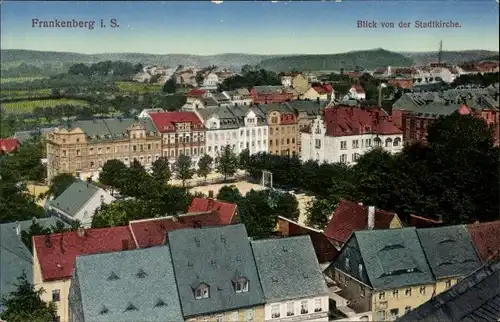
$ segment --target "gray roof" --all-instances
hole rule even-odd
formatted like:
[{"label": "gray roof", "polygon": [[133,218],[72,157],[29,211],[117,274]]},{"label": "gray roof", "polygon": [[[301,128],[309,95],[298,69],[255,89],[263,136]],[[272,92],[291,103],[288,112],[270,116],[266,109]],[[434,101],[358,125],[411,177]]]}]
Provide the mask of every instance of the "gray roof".
[{"label": "gray roof", "polygon": [[[124,321],[183,321],[182,311],[180,306],[170,254],[167,246],[77,257],[75,261],[75,270],[78,280],[85,320],[95,322]],[[131,304],[137,310],[126,310]],[[108,311],[104,314],[100,314],[104,308]]]},{"label": "gray roof", "polygon": [[291,109],[296,111],[297,113],[304,112],[309,116],[313,118],[320,114],[323,107],[329,103],[319,103],[315,101],[308,101],[302,100],[304,101],[295,101],[287,102],[283,103],[285,104]]},{"label": "gray roof", "polygon": [[39,133],[43,136],[55,130],[57,128],[53,127],[47,127],[45,128],[41,128],[33,130],[25,131],[19,131],[14,133],[14,138],[16,138],[21,144]]},{"label": "gray roof", "polygon": [[258,108],[254,106],[243,105],[243,106],[240,105],[231,107],[231,111],[238,119],[240,123],[240,124],[244,124],[244,119],[249,112],[252,111],[257,115],[257,124],[258,126],[262,126],[267,124],[267,120],[266,116],[264,112]]},{"label": "gray roof", "polygon": [[266,115],[270,113],[271,111],[275,110],[280,112],[281,113],[295,113],[295,111],[289,105],[282,103],[273,103],[269,104],[261,104],[257,105],[260,110]]},{"label": "gray roof", "polygon": [[203,98],[202,101],[206,108],[207,107],[217,107],[219,104],[216,100],[211,97],[205,97],[207,98]]},{"label": "gray roof", "polygon": [[459,276],[464,276],[469,274],[479,268],[482,264],[474,247],[465,226],[461,225],[447,226],[434,228],[418,229],[417,233],[434,276],[438,279]]},{"label": "gray roof", "polygon": [[481,322],[498,321],[500,318],[500,262],[498,261],[486,266],[469,275],[454,286],[396,320],[398,322],[428,321],[429,322],[437,321],[470,322]]},{"label": "gray roof", "polygon": [[60,210],[72,217],[76,215],[91,198],[98,192],[100,188],[91,184],[81,181],[77,181],[69,186],[63,193],[53,200],[49,201],[50,205],[51,206]]},{"label": "gray roof", "polygon": [[365,267],[372,287],[376,290],[399,288],[415,285],[433,284],[435,281],[414,227],[393,229],[355,231],[353,235],[356,238]]},{"label": "gray roof", "polygon": [[328,291],[325,280],[322,273],[309,235],[293,237],[252,241],[251,243],[264,295],[267,301],[278,301],[308,297],[326,295]]},{"label": "gray roof", "polygon": [[[175,230],[168,233],[168,243],[170,247],[172,258],[181,304],[185,317],[235,310],[240,308],[256,306],[264,303],[264,298],[250,244],[244,224],[238,224],[219,227]],[[248,278],[249,288],[248,292],[235,293],[233,280],[240,277]],[[194,294],[194,289],[202,283],[206,284],[210,287],[209,298],[196,300]]]},{"label": "gray roof", "polygon": [[[24,271],[29,282],[33,283],[33,260],[32,255],[26,246],[22,241],[21,236],[16,234],[16,228],[19,223],[22,231],[27,231],[33,223],[33,219],[24,221],[1,224],[0,227],[0,298],[9,294],[16,289],[17,279]],[[50,228],[60,221],[56,218],[42,218],[35,221],[45,228]]]},{"label": "gray roof", "polygon": [[96,141],[99,140],[110,140],[114,139],[119,140],[128,137],[127,128],[134,124],[138,124],[144,127],[147,135],[153,136],[154,135],[159,135],[159,133],[151,119],[147,118],[143,119],[125,118],[117,118],[115,119],[106,119],[84,120],[74,121],[67,124],[66,128],[73,129],[79,127],[86,135],[88,140]]},{"label": "gray roof", "polygon": [[223,102],[227,102],[231,100],[228,97],[222,93],[213,93],[211,97],[217,102],[219,103]]},{"label": "gray roof", "polygon": [[[207,108],[200,108],[196,110],[205,122],[207,120],[211,117],[215,115],[220,119],[220,123],[221,129],[230,129],[239,127],[239,119],[226,107],[211,107]],[[207,126],[207,129],[210,129],[210,126]]]},{"label": "gray roof", "polygon": [[266,85],[262,86],[254,86],[253,88],[257,93],[258,94],[264,94],[273,93],[282,92],[284,89],[282,85]]}]

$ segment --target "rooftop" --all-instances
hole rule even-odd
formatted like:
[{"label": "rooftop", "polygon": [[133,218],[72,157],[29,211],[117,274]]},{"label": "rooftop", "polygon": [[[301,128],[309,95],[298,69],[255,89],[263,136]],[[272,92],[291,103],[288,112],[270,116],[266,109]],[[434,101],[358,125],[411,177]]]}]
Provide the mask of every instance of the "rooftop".
[{"label": "rooftop", "polygon": [[500,258],[499,249],[500,251],[500,220],[496,220],[498,221],[471,224],[466,226],[469,233],[472,241],[480,257],[484,262],[488,261],[493,258]]},{"label": "rooftop", "polygon": [[231,223],[236,212],[237,206],[236,204],[212,199],[208,198],[201,198],[195,197],[191,203],[188,209],[188,213],[209,212],[215,212],[218,216],[221,225],[226,225]]},{"label": "rooftop", "polygon": [[20,145],[18,140],[15,138],[7,138],[3,139],[0,139],[0,152],[6,153],[10,153],[17,149],[19,146]]},{"label": "rooftop", "polygon": [[192,131],[200,131],[205,129],[202,122],[194,112],[164,112],[162,113],[151,113],[150,116],[156,127],[161,133],[170,132],[176,132],[176,123],[190,123]]},{"label": "rooftop", "polygon": [[49,201],[49,207],[51,206],[60,210],[72,217],[74,217],[93,196],[98,192],[100,188],[89,183],[81,181],[76,181],[67,188],[63,193],[53,200]]}]

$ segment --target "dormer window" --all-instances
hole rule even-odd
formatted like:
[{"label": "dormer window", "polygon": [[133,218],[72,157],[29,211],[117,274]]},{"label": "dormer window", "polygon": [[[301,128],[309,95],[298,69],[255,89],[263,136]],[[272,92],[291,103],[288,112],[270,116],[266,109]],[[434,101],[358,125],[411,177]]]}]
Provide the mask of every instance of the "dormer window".
[{"label": "dormer window", "polygon": [[235,283],[235,289],[236,293],[239,293],[248,292],[248,281],[245,277],[241,277],[237,279]]},{"label": "dormer window", "polygon": [[198,299],[209,298],[209,287],[207,284],[201,283],[195,290],[195,298]]}]

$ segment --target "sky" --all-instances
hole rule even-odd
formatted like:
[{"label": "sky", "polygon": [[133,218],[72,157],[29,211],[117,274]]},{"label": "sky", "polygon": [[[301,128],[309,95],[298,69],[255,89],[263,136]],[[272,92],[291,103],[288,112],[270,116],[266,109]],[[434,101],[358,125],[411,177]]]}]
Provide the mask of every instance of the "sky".
[{"label": "sky", "polygon": [[[156,54],[197,54],[204,55],[226,53],[271,54],[325,54],[379,48],[395,51],[437,51],[441,39],[445,50],[485,49],[499,51],[499,4],[494,0],[417,0],[413,1],[393,0],[380,1],[368,0],[344,0],[340,3],[332,1],[281,1],[274,3],[267,1],[226,1],[220,5],[207,1],[133,1],[126,2],[76,1],[22,1],[4,0],[1,12],[1,49],[24,49],[86,53],[136,52]],[[81,28],[33,28],[32,19],[43,21],[59,20],[96,21],[95,29]],[[415,21],[427,21],[432,20],[452,21],[460,24],[461,28],[415,28]],[[377,28],[358,28],[357,23],[361,20],[377,22]],[[411,22],[410,28],[398,28],[399,21]],[[394,22],[395,28],[383,28],[380,22]],[[109,19],[115,19],[120,27],[110,28]],[[101,18],[107,28],[100,28]]]}]

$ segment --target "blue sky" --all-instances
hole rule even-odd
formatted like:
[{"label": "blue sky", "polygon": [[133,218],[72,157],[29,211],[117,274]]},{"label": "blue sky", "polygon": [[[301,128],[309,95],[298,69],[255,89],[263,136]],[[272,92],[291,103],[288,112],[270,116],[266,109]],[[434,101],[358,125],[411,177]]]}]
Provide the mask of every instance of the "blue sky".
[{"label": "blue sky", "polygon": [[[499,5],[495,0],[383,1],[345,0],[341,3],[313,1],[248,2],[226,1],[218,6],[208,1],[160,2],[124,2],[78,1],[58,2],[35,1],[29,2],[4,0],[1,12],[1,49],[26,49],[88,53],[137,52],[158,54],[175,53],[205,54],[228,53],[285,54],[309,54],[336,53],[357,50],[380,48],[396,51],[423,51],[436,50],[441,39],[445,50],[484,49],[499,50]],[[77,29],[32,28],[32,19],[49,20],[96,20],[95,30]],[[433,20],[454,21],[461,23],[461,28],[439,29],[397,28],[398,21],[426,21]],[[356,28],[357,20],[374,20],[379,22],[378,28],[370,29]],[[99,28],[100,19],[107,21],[112,18],[117,19],[120,28]],[[380,27],[380,21],[390,21],[396,24],[395,29],[385,29]]]}]

